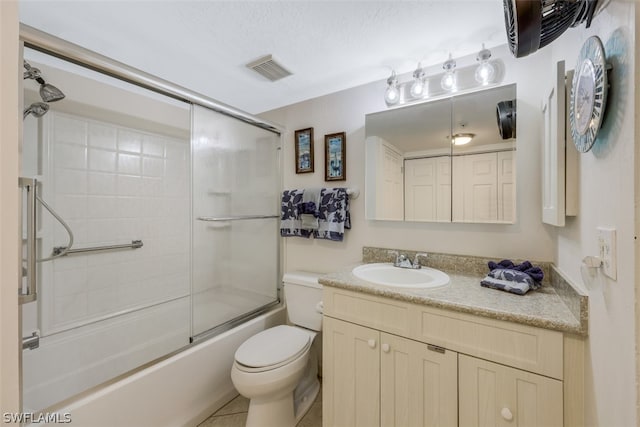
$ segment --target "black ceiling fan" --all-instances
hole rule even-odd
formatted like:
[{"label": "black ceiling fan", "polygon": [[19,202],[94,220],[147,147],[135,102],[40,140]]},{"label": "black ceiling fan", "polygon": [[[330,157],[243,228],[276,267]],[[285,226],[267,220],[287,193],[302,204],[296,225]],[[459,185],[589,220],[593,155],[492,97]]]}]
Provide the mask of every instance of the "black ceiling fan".
[{"label": "black ceiling fan", "polygon": [[551,43],[570,27],[575,27],[585,22],[588,29],[598,5],[602,6],[610,0],[503,0],[505,23],[510,51],[516,57],[524,57]]}]

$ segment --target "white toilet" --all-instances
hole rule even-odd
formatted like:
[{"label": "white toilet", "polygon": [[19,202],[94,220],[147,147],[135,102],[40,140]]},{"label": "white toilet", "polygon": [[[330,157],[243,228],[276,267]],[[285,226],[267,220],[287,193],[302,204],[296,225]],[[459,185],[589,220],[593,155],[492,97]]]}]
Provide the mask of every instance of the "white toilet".
[{"label": "white toilet", "polygon": [[283,279],[285,299],[290,322],[297,326],[280,325],[261,332],[246,340],[236,351],[231,376],[233,383],[240,394],[250,399],[246,427],[294,427],[311,406],[320,388],[318,377],[318,355],[312,345],[317,334],[322,329],[322,287],[318,282],[318,274],[305,272],[292,272],[284,275]]}]

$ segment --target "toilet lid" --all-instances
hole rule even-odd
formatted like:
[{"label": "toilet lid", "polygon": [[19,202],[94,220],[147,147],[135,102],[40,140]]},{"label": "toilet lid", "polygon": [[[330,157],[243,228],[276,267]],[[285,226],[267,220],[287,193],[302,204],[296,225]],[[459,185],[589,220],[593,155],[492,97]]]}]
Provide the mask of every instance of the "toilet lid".
[{"label": "toilet lid", "polygon": [[284,325],[280,325],[261,332],[253,336],[244,342],[238,349],[235,354],[235,360],[239,363],[247,367],[258,368],[280,364],[297,355],[304,350],[310,345],[311,337],[309,333],[305,331],[295,327]]}]

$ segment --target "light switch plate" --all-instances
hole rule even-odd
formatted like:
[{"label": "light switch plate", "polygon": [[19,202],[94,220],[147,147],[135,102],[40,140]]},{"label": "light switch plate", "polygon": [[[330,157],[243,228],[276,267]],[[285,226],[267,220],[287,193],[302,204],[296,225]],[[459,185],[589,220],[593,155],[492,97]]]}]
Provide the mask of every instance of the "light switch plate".
[{"label": "light switch plate", "polygon": [[617,280],[617,267],[616,244],[616,230],[613,228],[597,227],[598,237],[599,255],[602,262],[602,268],[604,274],[614,280]]}]

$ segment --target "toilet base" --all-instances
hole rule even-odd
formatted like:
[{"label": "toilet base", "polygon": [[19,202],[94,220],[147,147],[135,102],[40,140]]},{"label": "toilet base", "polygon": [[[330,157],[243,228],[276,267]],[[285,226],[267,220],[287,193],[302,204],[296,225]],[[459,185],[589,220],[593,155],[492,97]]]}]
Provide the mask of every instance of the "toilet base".
[{"label": "toilet base", "polygon": [[297,424],[309,410],[313,404],[320,390],[320,381],[316,378],[314,383],[308,388],[306,393],[299,399],[295,399],[295,423]]},{"label": "toilet base", "polygon": [[269,400],[253,399],[250,400],[249,409],[246,423],[246,427],[259,427],[270,426],[295,427],[297,421],[294,415],[294,409],[292,393],[289,393],[276,400],[270,399]]}]

